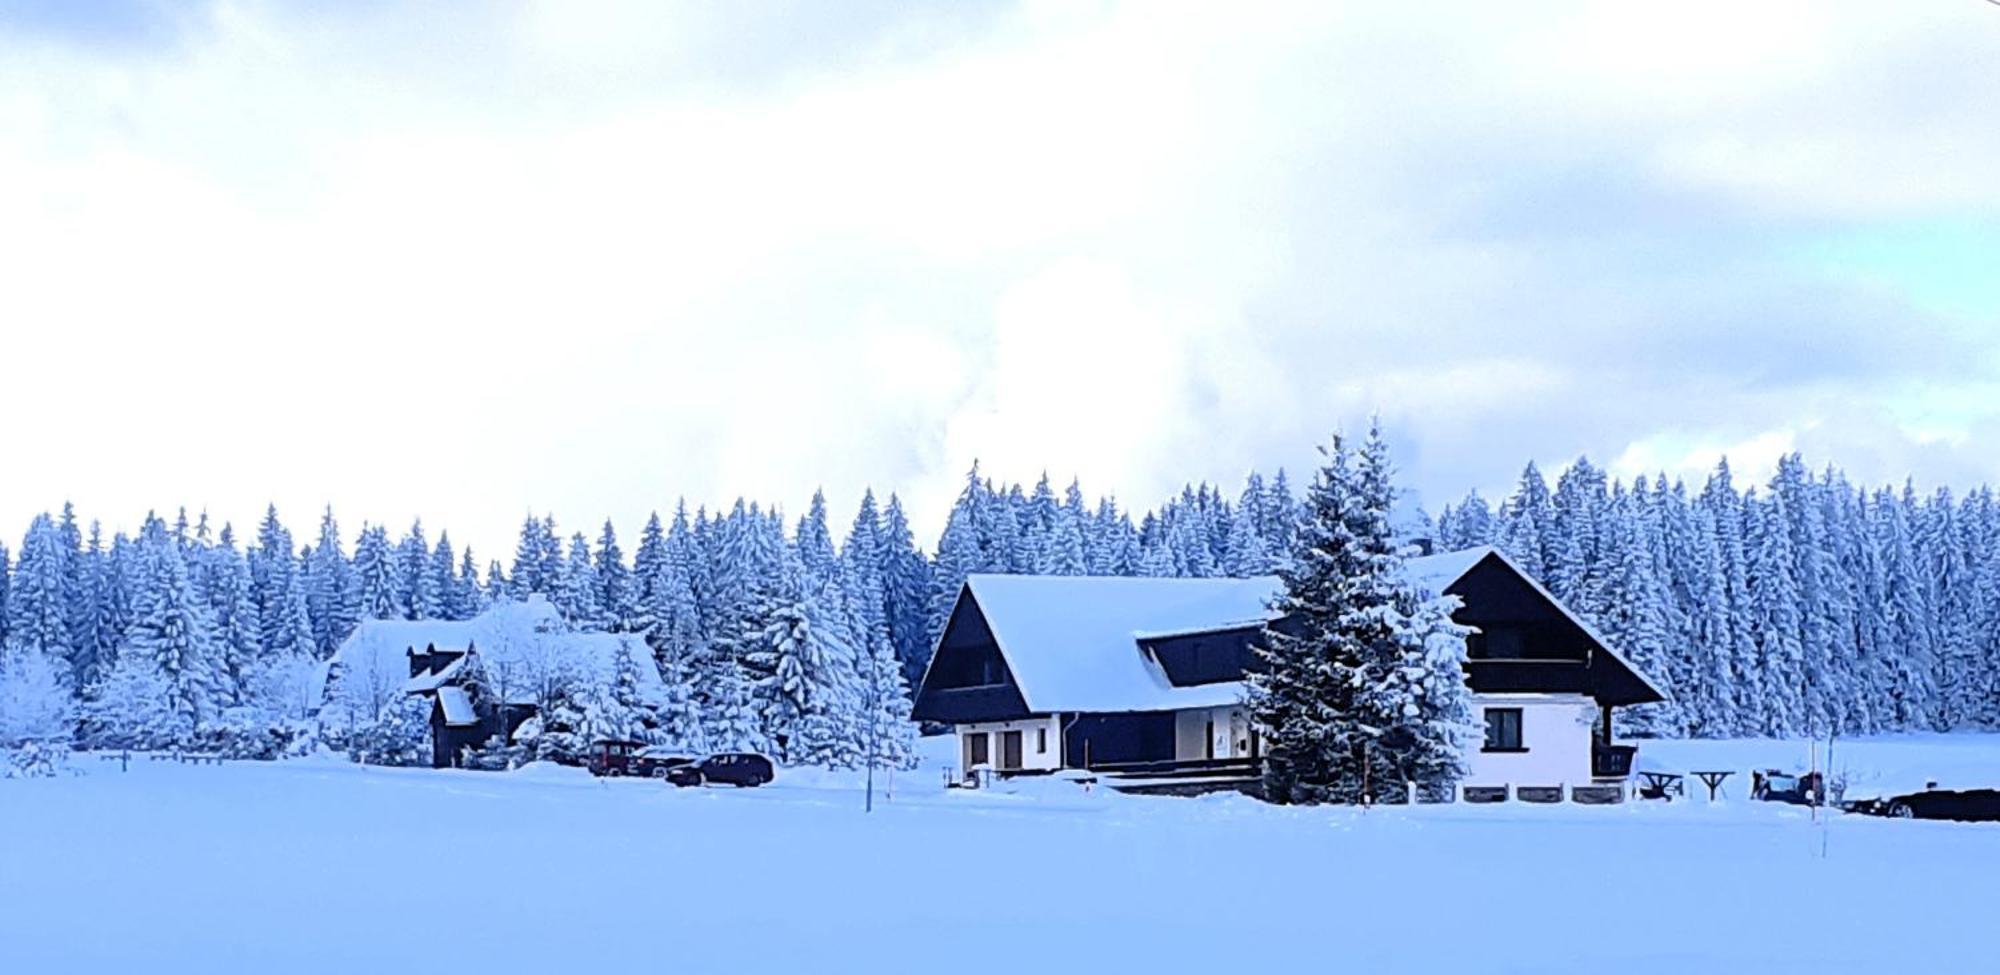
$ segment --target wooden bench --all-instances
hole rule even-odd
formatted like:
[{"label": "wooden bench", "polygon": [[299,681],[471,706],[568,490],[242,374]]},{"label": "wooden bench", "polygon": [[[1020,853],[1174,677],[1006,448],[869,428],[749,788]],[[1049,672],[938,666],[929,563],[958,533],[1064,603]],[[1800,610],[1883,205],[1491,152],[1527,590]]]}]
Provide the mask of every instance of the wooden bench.
[{"label": "wooden bench", "polygon": [[1543,804],[1560,803],[1563,799],[1565,787],[1559,786],[1527,786],[1519,787],[1516,791],[1517,798],[1523,802]]},{"label": "wooden bench", "polygon": [[1608,785],[1573,786],[1570,791],[1571,801],[1580,804],[1600,805],[1621,804],[1624,800],[1625,788],[1621,783]]},{"label": "wooden bench", "polygon": [[1463,794],[1466,802],[1483,804],[1504,802],[1509,799],[1510,786],[1463,786]]}]

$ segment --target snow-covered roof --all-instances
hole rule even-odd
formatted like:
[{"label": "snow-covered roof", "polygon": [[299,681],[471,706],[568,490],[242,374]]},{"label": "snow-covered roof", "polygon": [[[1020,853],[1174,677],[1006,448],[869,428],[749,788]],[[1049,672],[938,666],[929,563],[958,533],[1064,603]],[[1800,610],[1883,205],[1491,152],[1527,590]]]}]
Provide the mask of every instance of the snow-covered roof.
[{"label": "snow-covered roof", "polygon": [[1240,698],[1240,684],[1173,687],[1163,671],[1139,647],[1136,634],[1208,630],[1231,624],[1256,625],[1270,618],[1267,603],[1279,587],[1276,578],[1208,579],[992,575],[969,576],[966,584],[981,608],[1031,710],[1041,712],[1076,710],[1143,711],[1227,705]]},{"label": "snow-covered roof", "polygon": [[[1162,669],[1140,646],[1140,641],[1261,625],[1277,616],[1270,608],[1283,590],[1278,578],[1213,579],[994,575],[974,574],[966,582],[981,611],[1030,711],[1151,711],[1224,706],[1241,701],[1244,685],[1241,681],[1175,687]],[[1586,621],[1572,613],[1496,548],[1481,547],[1405,560],[1405,576],[1416,588],[1438,595],[1489,556],[1497,556],[1651,688],[1652,683],[1611,647]]]},{"label": "snow-covered roof", "polygon": [[361,623],[337,650],[320,675],[320,684],[333,663],[345,664],[345,681],[399,689],[412,693],[436,690],[463,666],[463,657],[436,674],[408,677],[409,651],[475,649],[484,665],[496,694],[504,678],[508,704],[535,703],[539,684],[552,675],[571,674],[593,681],[608,681],[613,674],[615,654],[622,641],[632,640],[640,693],[650,698],[662,689],[656,669],[649,664],[646,648],[633,637],[613,634],[569,632],[558,611],[545,598],[535,596],[526,601],[500,601],[472,620],[442,621],[369,620]]},{"label": "snow-covered roof", "polygon": [[[444,667],[409,678],[402,689],[407,693],[419,693],[432,691],[455,679],[466,665],[466,657],[460,656],[452,660]],[[475,648],[457,648],[460,652],[466,652]]]},{"label": "snow-covered roof", "polygon": [[457,727],[471,726],[478,723],[478,718],[469,696],[463,687],[456,686],[444,686],[436,689],[436,699],[444,714],[445,722],[448,726]]}]

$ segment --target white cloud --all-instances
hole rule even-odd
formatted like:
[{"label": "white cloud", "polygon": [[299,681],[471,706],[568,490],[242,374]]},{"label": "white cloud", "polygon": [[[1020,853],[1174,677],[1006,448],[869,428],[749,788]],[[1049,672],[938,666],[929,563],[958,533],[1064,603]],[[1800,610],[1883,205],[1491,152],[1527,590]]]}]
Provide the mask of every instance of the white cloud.
[{"label": "white cloud", "polygon": [[[631,533],[648,508],[753,494],[797,512],[816,485],[847,511],[865,485],[904,492],[928,535],[974,456],[1004,478],[1069,477],[1143,507],[1192,478],[1235,480],[1251,465],[1304,464],[1328,429],[1383,413],[1428,496],[1505,483],[1524,459],[1625,452],[1618,466],[1674,466],[1762,431],[1804,429],[1835,395],[1890,414],[1931,361],[1968,371],[1928,385],[1984,389],[1969,337],[1935,355],[1800,355],[1794,320],[1853,305],[1840,282],[1776,280],[1754,249],[1832,221],[1905,220],[1952,206],[1992,218],[1992,128],[1958,83],[1979,72],[1967,17],[1848,4],[1787,8],[1553,6],[1534,16],[1484,3],[1418,15],[1381,8],[1157,6],[716,10],[616,3],[327,10],[226,2],[169,47],[139,51],[33,40],[0,41],[0,295],[10,402],[49,405],[8,425],[14,468],[0,483],[0,529],[65,498],[129,526],[148,504],[203,503],[242,521],[275,499],[298,526],[330,499],[350,523],[425,516],[499,555],[524,509],[551,510],[577,529],[610,515]],[[1977,410],[1937,425],[1870,424],[1863,450],[1925,466],[1992,451]],[[1847,322],[1820,343],[1835,350],[1865,330]],[[1885,323],[1923,343],[1924,319]]]}]

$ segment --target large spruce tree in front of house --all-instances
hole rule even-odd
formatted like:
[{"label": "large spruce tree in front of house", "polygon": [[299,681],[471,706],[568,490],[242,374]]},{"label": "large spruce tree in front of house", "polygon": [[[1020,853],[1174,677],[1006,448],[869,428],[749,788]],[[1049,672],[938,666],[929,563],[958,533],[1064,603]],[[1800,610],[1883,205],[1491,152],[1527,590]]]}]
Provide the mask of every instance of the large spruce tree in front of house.
[{"label": "large spruce tree in front of house", "polygon": [[1264,789],[1267,799],[1282,803],[1401,801],[1411,783],[1430,798],[1447,796],[1463,772],[1463,749],[1473,728],[1462,669],[1465,630],[1449,620],[1450,602],[1412,587],[1389,527],[1394,494],[1386,447],[1378,426],[1358,453],[1337,434],[1307,495],[1290,561],[1278,567],[1284,590],[1271,608],[1285,621],[1267,629],[1259,651],[1265,667],[1251,676],[1248,704],[1265,737]]}]

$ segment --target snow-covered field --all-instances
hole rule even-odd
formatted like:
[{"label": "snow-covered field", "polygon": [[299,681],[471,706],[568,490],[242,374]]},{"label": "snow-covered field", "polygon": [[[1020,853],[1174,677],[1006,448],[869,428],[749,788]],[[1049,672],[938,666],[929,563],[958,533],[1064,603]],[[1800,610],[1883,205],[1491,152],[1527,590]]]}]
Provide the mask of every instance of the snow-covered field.
[{"label": "snow-covered field", "polygon": [[[329,760],[189,766],[141,761],[130,769],[80,756],[81,777],[0,782],[0,972],[156,972],[1101,971],[1876,972],[1898,970],[1990,971],[1992,898],[2000,888],[2000,826],[1836,817],[1818,826],[1804,809],[1743,802],[1744,776],[1731,780],[1735,801],[1592,807],[1428,807],[1413,809],[1280,809],[1236,797],[1184,799],[1084,796],[1049,781],[1016,795],[943,792],[934,763],[897,779],[895,797],[864,816],[856,779],[797,772],[762,790],[682,789],[540,766],[510,774],[365,768]],[[1838,743],[1834,767],[1880,778],[2000,779],[2000,735]],[[1688,768],[1804,765],[1804,743],[1641,743],[1649,764]]]}]

